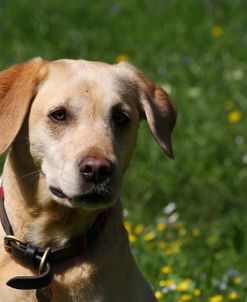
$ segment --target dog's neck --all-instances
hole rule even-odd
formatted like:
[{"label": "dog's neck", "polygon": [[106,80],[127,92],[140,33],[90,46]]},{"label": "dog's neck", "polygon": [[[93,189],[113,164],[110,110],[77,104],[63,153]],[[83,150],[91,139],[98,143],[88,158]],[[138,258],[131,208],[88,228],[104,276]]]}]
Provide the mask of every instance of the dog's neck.
[{"label": "dog's neck", "polygon": [[63,206],[51,199],[51,196],[46,187],[43,175],[38,171],[36,166],[28,159],[22,158],[22,155],[13,148],[6,160],[3,173],[3,182],[5,198],[6,211],[15,234],[19,239],[27,241],[30,243],[42,246],[57,246],[62,245],[74,235],[85,234],[95,220],[99,212],[76,208],[74,209]]}]

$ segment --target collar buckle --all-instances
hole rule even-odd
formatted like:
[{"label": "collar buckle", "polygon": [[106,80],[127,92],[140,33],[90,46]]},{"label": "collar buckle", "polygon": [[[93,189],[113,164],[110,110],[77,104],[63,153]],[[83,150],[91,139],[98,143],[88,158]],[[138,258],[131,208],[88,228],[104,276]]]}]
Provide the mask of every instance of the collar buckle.
[{"label": "collar buckle", "polygon": [[21,245],[26,246],[27,244],[16,237],[12,235],[6,235],[4,238],[4,247],[7,252],[11,252],[11,248],[10,243],[13,242],[19,245]]}]

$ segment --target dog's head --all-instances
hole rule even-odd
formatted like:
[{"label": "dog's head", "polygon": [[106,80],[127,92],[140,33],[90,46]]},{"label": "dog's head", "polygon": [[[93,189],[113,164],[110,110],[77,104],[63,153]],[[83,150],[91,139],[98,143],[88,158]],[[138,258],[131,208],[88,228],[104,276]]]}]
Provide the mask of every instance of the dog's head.
[{"label": "dog's head", "polygon": [[[47,194],[50,199],[71,207],[81,207],[95,209],[108,207],[113,204],[119,193],[122,176],[128,165],[134,150],[139,122],[142,118],[146,118],[153,135],[169,157],[173,157],[171,141],[171,133],[176,121],[176,112],[175,107],[166,92],[147,79],[137,70],[129,64],[123,63],[112,65],[96,62],[64,60],[49,62],[37,58],[28,62],[14,66],[0,73],[0,153],[2,153],[13,143],[13,150],[22,147],[23,156],[19,151],[18,161],[27,166],[24,171],[40,170],[40,177],[45,185]],[[28,153],[32,165],[28,159],[28,164],[24,153]]]}]

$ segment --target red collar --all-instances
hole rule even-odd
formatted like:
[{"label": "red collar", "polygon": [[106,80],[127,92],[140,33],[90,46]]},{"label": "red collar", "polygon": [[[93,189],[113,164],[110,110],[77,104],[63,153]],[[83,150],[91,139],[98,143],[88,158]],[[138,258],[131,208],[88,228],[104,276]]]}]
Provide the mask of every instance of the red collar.
[{"label": "red collar", "polygon": [[69,260],[83,255],[83,254],[96,240],[103,229],[107,220],[107,216],[105,212],[101,213],[88,231],[84,236],[79,236],[73,239],[63,247],[43,249],[28,243],[22,241],[15,237],[4,206],[4,191],[2,186],[0,186],[0,219],[3,227],[6,233],[4,240],[5,248],[14,258],[24,266],[39,271],[39,276],[20,276],[10,279],[7,283],[8,286],[18,289],[39,289],[48,286],[52,280],[53,276],[52,266],[53,268]]}]

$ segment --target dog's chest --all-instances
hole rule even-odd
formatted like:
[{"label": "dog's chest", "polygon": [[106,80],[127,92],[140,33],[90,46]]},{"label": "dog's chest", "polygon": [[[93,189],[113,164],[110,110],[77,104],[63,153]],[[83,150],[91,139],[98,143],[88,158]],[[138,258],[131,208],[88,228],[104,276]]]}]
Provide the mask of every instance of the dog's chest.
[{"label": "dog's chest", "polygon": [[54,300],[58,302],[74,302],[78,301],[91,302],[99,302],[103,301],[100,284],[103,283],[99,279],[99,275],[101,275],[98,268],[94,265],[90,263],[80,263],[78,262],[68,269],[64,273],[56,274],[54,280],[51,285],[49,289]]}]

